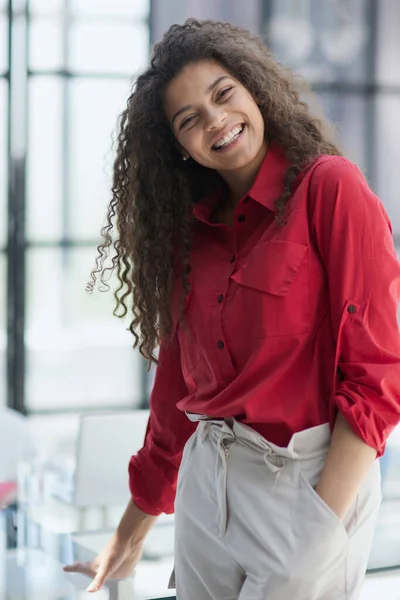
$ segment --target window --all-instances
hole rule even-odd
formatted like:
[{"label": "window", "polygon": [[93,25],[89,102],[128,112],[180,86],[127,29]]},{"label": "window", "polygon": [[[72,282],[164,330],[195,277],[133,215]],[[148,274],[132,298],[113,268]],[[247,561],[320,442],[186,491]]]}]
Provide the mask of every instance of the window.
[{"label": "window", "polygon": [[375,99],[375,135],[377,147],[375,169],[375,187],[378,194],[384,201],[386,209],[391,219],[394,235],[398,245],[400,248],[400,206],[399,197],[398,166],[400,163],[400,143],[399,145],[400,127],[399,117],[400,113],[400,85],[399,88],[399,93],[378,94]]},{"label": "window", "polygon": [[[123,322],[112,315],[114,304],[113,292],[88,294],[84,290],[94,262],[110,196],[114,140],[118,116],[124,109],[135,77],[146,65],[149,49],[149,0],[29,0],[27,26],[27,67],[15,60],[18,79],[26,82],[27,94],[18,96],[27,117],[26,167],[21,175],[25,209],[25,244],[20,243],[19,252],[25,263],[25,331],[23,340],[25,384],[23,404],[29,413],[87,409],[103,407],[117,408],[138,406],[147,395],[143,374],[145,365],[138,352],[132,349],[133,339],[127,328],[129,321]],[[0,19],[0,212],[6,216],[4,176],[7,160],[16,165],[15,157],[6,153],[6,112],[2,110],[7,96],[7,82],[1,76],[7,65],[3,32],[8,28],[4,14]],[[0,295],[0,382],[5,354],[5,299]],[[0,220],[0,249],[5,247],[5,218]],[[0,256],[0,277],[6,269],[4,252]],[[12,24],[21,17],[13,14]]]},{"label": "window", "polygon": [[67,250],[60,248],[32,248],[29,252],[27,266],[27,311],[26,334],[27,360],[26,403],[30,411],[66,410],[87,408],[137,406],[141,401],[140,370],[141,364],[132,349],[132,335],[126,331],[126,327],[113,316],[113,296],[111,292],[87,295],[84,289],[93,260],[93,247],[83,248],[76,246]]},{"label": "window", "polygon": [[364,82],[369,75],[369,57],[367,51],[371,34],[369,18],[369,4],[363,0],[350,0],[346,2],[331,0],[324,2],[317,0],[272,0],[266,4],[270,5],[269,16],[264,25],[265,37],[280,61],[285,65],[293,68],[310,82],[324,83],[339,82]]}]

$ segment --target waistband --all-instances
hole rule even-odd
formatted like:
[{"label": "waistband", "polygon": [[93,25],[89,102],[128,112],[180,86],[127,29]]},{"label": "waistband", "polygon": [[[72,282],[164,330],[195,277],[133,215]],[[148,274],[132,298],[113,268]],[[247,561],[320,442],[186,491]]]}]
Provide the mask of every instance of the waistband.
[{"label": "waistband", "polygon": [[296,460],[314,457],[327,452],[330,444],[331,436],[330,423],[326,423],[296,432],[292,436],[287,446],[278,446],[247,425],[238,421],[234,418],[215,418],[199,414],[186,412],[186,414],[190,421],[195,422],[199,422],[198,430],[198,434],[203,438],[214,432],[218,437],[231,438],[267,451],[271,454],[289,458]]}]

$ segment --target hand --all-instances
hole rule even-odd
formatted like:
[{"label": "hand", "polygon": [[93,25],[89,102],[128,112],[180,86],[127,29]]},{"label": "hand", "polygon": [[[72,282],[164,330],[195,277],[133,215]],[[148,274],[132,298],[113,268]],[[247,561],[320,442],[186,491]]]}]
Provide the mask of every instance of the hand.
[{"label": "hand", "polygon": [[86,591],[92,592],[98,591],[108,578],[125,578],[130,576],[141,558],[144,539],[157,518],[142,511],[130,500],[116,531],[111,539],[104,549],[92,563],[77,563],[63,567],[64,571],[82,573],[94,579]]},{"label": "hand", "polygon": [[110,541],[100,554],[96,557],[92,563],[87,562],[83,563],[78,562],[72,565],[65,566],[63,570],[70,573],[80,573],[94,579],[87,589],[88,592],[94,592],[100,589],[107,579],[112,578],[116,578],[121,579],[129,577],[140,560],[142,553],[143,543],[134,543],[120,540],[116,532]]},{"label": "hand", "polygon": [[330,490],[325,490],[319,483],[314,489],[317,494],[336,516],[342,521],[343,521],[345,517],[348,510],[347,505],[343,506],[343,504],[337,501],[337,496],[329,493]]}]

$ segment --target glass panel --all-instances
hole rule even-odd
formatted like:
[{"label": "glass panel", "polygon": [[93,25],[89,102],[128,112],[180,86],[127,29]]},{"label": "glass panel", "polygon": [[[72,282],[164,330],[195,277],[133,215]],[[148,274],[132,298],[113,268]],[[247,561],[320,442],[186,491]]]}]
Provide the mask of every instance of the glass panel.
[{"label": "glass panel", "polygon": [[333,122],[337,129],[337,138],[343,152],[347,157],[358,165],[364,171],[367,163],[366,146],[366,132],[368,125],[367,101],[361,96],[346,94],[320,93],[318,97],[322,105],[324,115]]},{"label": "glass panel", "polygon": [[61,21],[56,19],[42,18],[32,18],[30,24],[30,31],[29,62],[30,68],[34,70],[59,69],[62,67],[62,39],[63,33]]},{"label": "glass panel", "polygon": [[41,240],[51,241],[59,239],[62,234],[62,159],[63,151],[62,128],[62,81],[56,78],[35,77],[30,79],[29,127],[27,173],[27,235],[30,240]]},{"label": "glass panel", "polygon": [[6,334],[6,258],[4,253],[0,253],[0,407],[6,404],[6,349],[7,345]]},{"label": "glass panel", "polygon": [[31,15],[57,15],[61,14],[65,0],[29,0],[29,7]]},{"label": "glass panel", "polygon": [[376,175],[376,179],[374,183],[375,190],[384,203],[392,222],[394,235],[400,236],[400,207],[399,196],[398,167],[400,163],[400,122],[399,118],[400,110],[400,96],[378,96],[376,99],[376,112],[375,149],[376,163],[375,167]]},{"label": "glass panel", "polygon": [[8,67],[8,21],[4,15],[0,13],[0,74],[5,73]]},{"label": "glass panel", "polygon": [[400,85],[400,70],[399,66],[400,46],[400,37],[399,33],[400,27],[400,3],[396,0],[386,0],[383,2],[378,2],[377,5],[379,13],[379,17],[377,21],[377,39],[376,50],[377,48],[376,61],[377,79],[378,83],[385,84]]},{"label": "glass panel", "polygon": [[111,25],[107,23],[88,21],[75,21],[71,29],[70,46],[70,56],[69,65],[72,70],[79,72],[112,73],[125,73],[131,76],[143,69],[147,63],[149,48],[149,27],[145,24],[127,21]]},{"label": "glass panel", "polygon": [[7,112],[8,98],[7,100],[8,88],[7,81],[0,78],[0,248],[4,248],[6,240],[6,235],[7,221],[6,216],[8,176],[7,175],[7,131],[8,125]]},{"label": "glass panel", "polygon": [[27,356],[27,378],[26,397],[28,410],[80,409],[84,407],[119,406],[133,407],[140,402],[140,354],[132,350],[133,337],[126,330],[128,322],[121,322],[112,315],[114,300],[112,290],[107,293],[95,292],[90,296],[84,291],[96,254],[95,249],[76,248],[66,251],[59,249],[32,249],[27,252],[27,329],[26,334]]},{"label": "glass panel", "polygon": [[80,15],[94,15],[127,16],[131,16],[137,18],[147,18],[149,11],[149,0],[70,0],[71,11],[79,14]]},{"label": "glass panel", "polygon": [[370,29],[367,19],[368,4],[362,0],[350,0],[345,3],[337,1],[323,2],[316,0],[273,0],[271,8],[271,16],[264,32],[267,42],[272,48],[278,60],[305,76],[309,81],[364,80],[368,74],[368,64],[367,49],[370,36]]},{"label": "glass panel", "polygon": [[131,83],[118,80],[72,80],[70,92],[70,124],[71,128],[69,153],[70,177],[69,218],[68,227],[69,235],[77,239],[98,239],[100,229],[103,224],[107,206],[110,199],[112,155],[112,134],[116,128],[117,116],[124,109]]}]

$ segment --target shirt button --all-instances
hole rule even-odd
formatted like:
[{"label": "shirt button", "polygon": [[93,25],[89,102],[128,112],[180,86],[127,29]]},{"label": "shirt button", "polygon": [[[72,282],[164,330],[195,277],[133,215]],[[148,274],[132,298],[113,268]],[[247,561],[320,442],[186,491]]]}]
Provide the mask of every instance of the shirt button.
[{"label": "shirt button", "polygon": [[231,263],[234,263],[236,259],[235,255],[233,255],[230,260]]},{"label": "shirt button", "polygon": [[245,215],[240,215],[238,218],[239,222],[244,222],[245,220]]},{"label": "shirt button", "polygon": [[349,305],[347,309],[348,312],[351,313],[355,313],[357,310],[355,306],[353,305]]},{"label": "shirt button", "polygon": [[220,304],[223,300],[224,296],[222,294],[218,296],[218,301]]},{"label": "shirt button", "polygon": [[220,340],[219,340],[217,344],[219,349],[224,349],[224,342]]}]

